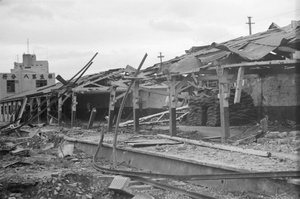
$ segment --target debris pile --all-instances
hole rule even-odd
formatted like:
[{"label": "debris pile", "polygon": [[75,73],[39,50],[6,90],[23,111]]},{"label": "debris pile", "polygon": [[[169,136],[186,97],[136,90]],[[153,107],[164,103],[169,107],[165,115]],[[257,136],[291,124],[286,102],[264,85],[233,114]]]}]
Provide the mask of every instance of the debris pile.
[{"label": "debris pile", "polygon": [[[201,92],[199,95],[192,97],[189,103],[190,111],[187,117],[186,125],[195,126],[220,126],[220,108],[218,96],[218,90],[206,90],[205,92]],[[252,97],[244,91],[241,92],[241,98],[240,103],[233,104],[234,100],[235,90],[231,88],[230,92],[229,103],[229,119],[231,125],[241,125],[248,124],[256,118],[256,114],[254,105]]]},{"label": "debris pile", "polygon": [[287,152],[291,150],[296,154],[299,154],[300,148],[300,131],[298,130],[293,130],[293,131],[286,132],[288,131],[279,132],[281,131],[272,131],[268,132],[265,136],[258,139],[257,138],[257,143],[262,145],[266,148],[270,148],[271,149],[276,147],[278,152]]},{"label": "debris pile", "polygon": [[[0,198],[9,198],[13,199],[28,198],[72,198],[80,196],[80,198],[93,198],[94,192],[101,193],[99,190],[91,190],[91,185],[88,190],[85,183],[81,185],[83,179],[69,175],[61,175],[62,172],[69,172],[74,171],[78,174],[92,170],[91,162],[92,162],[91,156],[84,153],[73,147],[64,140],[64,134],[58,130],[51,130],[47,131],[39,129],[28,131],[26,137],[16,137],[15,133],[11,133],[9,136],[5,135],[0,136]],[[78,179],[72,181],[70,177]]]}]

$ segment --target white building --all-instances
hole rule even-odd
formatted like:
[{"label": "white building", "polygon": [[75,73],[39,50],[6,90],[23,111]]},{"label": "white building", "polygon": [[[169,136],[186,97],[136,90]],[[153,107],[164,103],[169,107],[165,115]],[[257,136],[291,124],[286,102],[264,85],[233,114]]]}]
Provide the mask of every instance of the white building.
[{"label": "white building", "polygon": [[37,88],[43,86],[55,84],[55,73],[49,73],[49,66],[48,61],[44,60],[44,61],[36,61],[36,55],[32,54],[23,54],[23,62],[19,63],[15,62],[13,70],[12,68],[10,73],[0,73],[0,100],[6,97],[14,95],[19,93]]}]

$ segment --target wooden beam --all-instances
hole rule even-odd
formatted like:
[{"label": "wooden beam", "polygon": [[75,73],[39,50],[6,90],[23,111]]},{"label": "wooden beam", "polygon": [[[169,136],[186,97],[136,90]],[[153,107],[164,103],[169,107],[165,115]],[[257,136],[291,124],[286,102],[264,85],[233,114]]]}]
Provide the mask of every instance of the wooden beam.
[{"label": "wooden beam", "polygon": [[[80,85],[75,88],[74,87],[74,91],[78,88],[79,90],[85,86],[95,82],[97,82],[101,80],[106,79],[115,75],[117,75],[123,72],[124,70],[122,69],[120,70],[119,70],[115,72],[111,73],[107,75],[103,76],[105,74],[99,74],[99,77],[98,78],[94,76],[91,77],[84,82],[82,82],[84,83]],[[97,78],[98,79],[93,79],[93,78]],[[92,79],[94,80],[89,80]]]},{"label": "wooden beam", "polygon": [[51,117],[49,116],[51,109],[50,105],[51,99],[51,98],[52,97],[48,96],[46,98],[47,102],[46,103],[47,108],[46,113],[47,111],[47,118],[46,116],[47,122],[47,124],[50,124],[50,121]]},{"label": "wooden beam", "polygon": [[[123,93],[115,97],[115,101],[116,101],[124,97],[126,93],[126,92]],[[129,93],[131,92],[130,90]],[[115,87],[116,87],[116,86],[115,85]],[[115,93],[115,95],[116,95],[116,94]]]},{"label": "wooden beam", "polygon": [[9,111],[9,121],[12,122],[13,120],[12,121],[13,117],[12,119],[13,111],[13,106],[12,102],[7,103],[10,105],[8,105]]},{"label": "wooden beam", "polygon": [[217,68],[217,72],[219,79],[219,92],[220,106],[220,110],[221,130],[221,139],[223,143],[230,137],[229,120],[229,98],[230,92],[228,82],[228,69],[224,69],[222,66],[218,66]]},{"label": "wooden beam", "polygon": [[76,119],[76,115],[77,101],[77,94],[74,92],[72,92],[72,97],[71,112],[71,128],[75,126],[74,125]]},{"label": "wooden beam", "polygon": [[65,94],[65,98],[63,99],[62,103],[63,105],[65,101],[69,98],[71,94],[69,93],[67,94]]},{"label": "wooden beam", "polygon": [[173,76],[169,81],[169,87],[168,85],[169,93],[169,116],[170,114],[169,121],[170,119],[169,125],[169,129],[170,135],[175,136],[176,134],[176,107],[177,103],[176,88],[176,77]]},{"label": "wooden beam", "polygon": [[[62,97],[63,96],[59,97],[58,102],[58,108],[57,106],[58,114],[58,119],[57,117],[58,121],[58,125],[60,126],[62,121],[62,108],[63,104]],[[60,93],[59,96],[61,95]]]},{"label": "wooden beam", "polygon": [[139,116],[140,118],[139,109],[139,100],[140,102],[139,93],[139,80],[137,80],[139,79],[135,80],[133,88],[133,109],[134,125],[134,133],[138,133],[139,131]]},{"label": "wooden beam", "polygon": [[64,85],[67,85],[68,83],[65,79],[64,81],[64,77],[63,79],[59,74],[58,76],[57,74],[56,79]]},{"label": "wooden beam", "polygon": [[[224,68],[244,67],[254,67],[271,66],[283,66],[281,65],[287,66],[291,66],[291,65],[295,66],[295,65],[300,63],[300,60],[272,60],[274,61],[270,61],[246,62],[235,64],[233,64],[223,65]],[[212,67],[211,69],[213,69]]]},{"label": "wooden beam", "polygon": [[199,141],[187,139],[186,138],[172,137],[167,135],[159,134],[156,136],[163,138],[165,138],[182,142],[196,145],[201,146],[218,149],[224,150],[231,151],[248,154],[265,157],[270,157],[271,155],[271,153],[266,151],[262,151],[251,149],[245,149],[233,146],[229,146],[225,145],[212,143],[206,142],[199,140]]},{"label": "wooden beam", "polygon": [[[148,89],[150,88],[139,87],[139,89],[147,92],[156,94],[165,96],[169,96],[169,93],[165,91],[156,90]],[[186,99],[190,97],[188,96],[177,94],[177,98],[182,99]]]},{"label": "wooden beam", "polygon": [[[183,87],[175,92],[177,93],[178,94],[187,89],[191,87],[192,87],[192,85],[188,85],[184,87]],[[178,98],[180,98],[179,96]]]},{"label": "wooden beam", "polygon": [[16,101],[13,101],[12,104],[12,111],[11,115],[12,121],[15,121],[16,117],[17,104]]},{"label": "wooden beam", "polygon": [[139,77],[125,76],[121,79],[128,80],[140,80],[144,78]]},{"label": "wooden beam", "polygon": [[176,87],[176,92],[179,93],[181,93],[178,91],[183,89],[182,88],[187,86],[188,85],[187,82],[190,78],[191,79],[190,75],[189,75],[185,77],[184,78],[184,79],[177,84]]},{"label": "wooden beam", "polygon": [[94,121],[97,111],[95,107],[94,107],[91,112],[88,124],[87,129],[90,129],[93,125]]},{"label": "wooden beam", "polygon": [[41,101],[40,97],[38,97],[36,98],[38,109],[38,119],[37,117],[38,121],[38,124],[42,123],[41,122],[41,115],[39,114],[41,111],[41,106],[40,108],[41,102]]},{"label": "wooden beam", "polygon": [[4,103],[6,104],[5,107],[6,121],[9,121],[9,103]]},{"label": "wooden beam", "polygon": [[18,122],[17,120],[17,124],[18,126],[20,122],[20,118],[21,119],[27,104],[28,99],[29,98],[25,97],[24,96],[21,108],[19,114],[17,118]]},{"label": "wooden beam", "polygon": [[4,122],[3,119],[3,104],[0,103],[0,121],[3,122]]},{"label": "wooden beam", "polygon": [[108,125],[108,132],[112,132],[113,125],[114,113],[115,106],[116,100],[116,93],[117,87],[115,86],[111,86],[110,91],[110,95],[109,108]]},{"label": "wooden beam", "polygon": [[[139,122],[144,124],[143,120],[144,121],[152,118],[159,117],[160,120],[163,115],[164,117],[164,115],[169,113],[169,111],[164,111],[159,113],[158,113],[151,115],[150,115],[140,118],[140,121]],[[119,124],[120,127],[131,126],[132,126],[133,121],[131,120],[129,121],[127,121]],[[177,110],[175,111],[180,111],[182,110],[189,109],[188,105],[183,106],[175,109]],[[177,119],[178,121],[178,118]],[[157,121],[158,123],[158,120]]]},{"label": "wooden beam", "polygon": [[243,86],[243,81],[244,71],[244,67],[239,67],[237,78],[236,84],[235,95],[234,100],[234,104],[239,103],[240,101],[242,88]]}]

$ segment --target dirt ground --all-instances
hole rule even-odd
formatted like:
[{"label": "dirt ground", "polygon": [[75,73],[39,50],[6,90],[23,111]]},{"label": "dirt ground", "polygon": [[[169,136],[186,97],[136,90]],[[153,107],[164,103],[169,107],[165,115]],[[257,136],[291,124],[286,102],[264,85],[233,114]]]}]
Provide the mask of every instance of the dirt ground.
[{"label": "dirt ground", "polygon": [[[75,148],[72,154],[64,157],[59,156],[64,140],[64,136],[70,137],[82,140],[87,140],[95,142],[99,142],[100,128],[95,128],[88,130],[84,127],[78,127],[71,129],[63,127],[51,126],[46,126],[41,128],[24,128],[21,137],[13,133],[7,136],[0,136],[0,167],[0,198],[20,199],[23,198],[51,199],[60,198],[132,198],[133,196],[121,194],[108,189],[114,176],[105,175],[95,170],[92,165],[92,156],[80,151]],[[297,146],[291,142],[283,142],[278,145],[278,140],[293,137],[294,142],[300,135],[297,131],[286,131],[286,137],[281,135],[284,131],[273,133],[271,137],[266,136],[263,140],[240,145],[239,147],[264,150],[274,153],[282,154],[283,156],[267,158],[192,145],[185,143],[174,145],[161,145],[145,147],[139,147],[138,150],[145,151],[149,151],[181,157],[205,162],[213,164],[220,164],[240,169],[259,171],[277,171],[298,170],[299,161],[285,155],[288,154],[294,157],[298,155]],[[186,182],[182,182],[168,181],[169,184],[175,184],[184,189],[206,194],[219,198],[297,198],[287,193],[274,197],[263,196],[255,194],[239,192],[229,192],[225,190],[217,190],[213,188],[193,185]],[[167,130],[150,130],[145,128],[138,134],[133,134],[132,128],[121,128],[118,137],[118,146],[131,147],[123,141],[137,140],[141,139],[154,140],[158,139],[157,134],[168,134]],[[190,198],[179,193],[158,189],[153,187],[145,190],[133,190],[133,195],[139,193],[147,194],[155,198]],[[199,139],[202,137],[201,133],[193,132],[178,132],[179,136],[191,139]],[[104,143],[112,144],[113,139],[113,133],[105,133]]]}]

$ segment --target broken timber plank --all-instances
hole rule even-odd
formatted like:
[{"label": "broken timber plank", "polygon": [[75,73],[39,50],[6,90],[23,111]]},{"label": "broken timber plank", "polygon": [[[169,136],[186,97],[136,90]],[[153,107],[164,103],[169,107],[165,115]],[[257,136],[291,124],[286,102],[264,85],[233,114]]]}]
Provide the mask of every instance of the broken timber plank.
[{"label": "broken timber plank", "polygon": [[139,129],[139,123],[140,113],[139,108],[140,108],[139,104],[140,100],[139,91],[139,81],[138,79],[134,81],[134,85],[132,93],[133,93],[133,98],[132,96],[133,100],[132,102],[133,106],[133,110],[134,126],[134,133],[138,133]]},{"label": "broken timber plank", "polygon": [[239,67],[238,71],[237,82],[234,99],[234,104],[239,103],[240,101],[242,88],[243,84],[244,68],[245,67]]},{"label": "broken timber plank", "polygon": [[27,104],[28,99],[29,98],[25,97],[24,96],[22,104],[21,109],[17,118],[18,122],[17,120],[17,124],[18,126],[20,122],[20,118],[21,119],[24,112],[25,108]]},{"label": "broken timber plank", "polygon": [[159,137],[166,138],[173,140],[184,142],[195,145],[207,147],[224,150],[231,151],[248,154],[253,155],[255,155],[265,157],[270,157],[271,155],[271,153],[269,152],[256,150],[250,149],[245,149],[233,146],[229,146],[225,145],[208,143],[208,142],[192,140],[183,138],[175,137],[160,134],[156,135]]},{"label": "broken timber plank", "polygon": [[182,143],[177,141],[163,140],[142,140],[139,142],[138,140],[134,142],[127,142],[128,145],[134,147],[152,146],[161,145],[173,145]]},{"label": "broken timber plank", "polygon": [[[170,112],[168,111],[165,111],[151,115],[140,118],[140,122],[145,121],[145,120],[161,116],[162,115],[167,114]],[[133,120],[129,120],[131,121],[124,122],[119,124],[120,127],[123,127],[128,125],[129,124],[133,123]],[[183,106],[178,108],[176,108],[176,111],[187,109],[189,108],[188,105]]]},{"label": "broken timber plank", "polygon": [[108,123],[108,132],[112,132],[113,124],[114,113],[116,100],[116,93],[117,87],[115,86],[111,86],[110,89],[110,97],[109,106]]},{"label": "broken timber plank", "polygon": [[91,112],[88,124],[87,129],[90,129],[93,125],[94,121],[97,111],[95,107],[94,107]]}]

